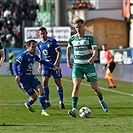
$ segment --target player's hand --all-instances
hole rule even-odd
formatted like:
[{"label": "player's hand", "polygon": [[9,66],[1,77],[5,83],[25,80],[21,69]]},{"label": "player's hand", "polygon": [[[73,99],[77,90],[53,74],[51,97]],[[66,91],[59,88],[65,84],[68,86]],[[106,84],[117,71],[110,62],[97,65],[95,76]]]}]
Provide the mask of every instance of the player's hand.
[{"label": "player's hand", "polygon": [[2,66],[2,62],[0,60],[0,68]]},{"label": "player's hand", "polygon": [[72,63],[69,61],[67,61],[67,66],[72,69],[73,67],[73,63]]},{"label": "player's hand", "polygon": [[104,70],[107,68],[104,66],[103,69]]},{"label": "player's hand", "polygon": [[17,76],[16,75],[15,80],[18,84],[20,82],[20,78],[21,77]]},{"label": "player's hand", "polygon": [[108,69],[110,67],[110,63],[108,63],[107,66]]},{"label": "player's hand", "polygon": [[94,59],[92,58],[91,57],[88,61],[89,65],[90,64],[94,63]]},{"label": "player's hand", "polygon": [[42,71],[42,67],[40,65],[38,68],[38,72],[41,73]]},{"label": "player's hand", "polygon": [[54,70],[60,70],[61,72],[61,68],[56,66],[54,66]]}]

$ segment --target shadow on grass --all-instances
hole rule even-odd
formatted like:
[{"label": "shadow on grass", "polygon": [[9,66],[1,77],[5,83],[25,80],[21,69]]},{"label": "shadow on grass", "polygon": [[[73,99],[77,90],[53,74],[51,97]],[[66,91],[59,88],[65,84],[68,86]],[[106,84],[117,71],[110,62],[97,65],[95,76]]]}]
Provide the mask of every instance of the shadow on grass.
[{"label": "shadow on grass", "polygon": [[11,127],[15,126],[19,126],[17,127],[22,126],[29,126],[27,127],[32,126],[47,126],[43,124],[38,125],[40,124],[33,125],[32,123],[31,125],[27,124],[8,124],[2,123],[4,124],[0,124],[0,127],[6,126],[4,127],[9,126],[13,126]]},{"label": "shadow on grass", "polygon": [[[125,107],[127,106],[123,107],[117,107],[109,106],[107,107],[111,110],[117,109],[116,110],[118,109],[119,111],[121,109],[123,110],[130,109],[128,110],[133,109],[133,107],[131,106]],[[99,107],[92,107],[89,109],[101,109],[100,105]]]},{"label": "shadow on grass", "polygon": [[28,125],[20,124],[16,125],[18,124],[8,124],[2,123],[4,124],[0,124],[0,126],[26,126]]}]

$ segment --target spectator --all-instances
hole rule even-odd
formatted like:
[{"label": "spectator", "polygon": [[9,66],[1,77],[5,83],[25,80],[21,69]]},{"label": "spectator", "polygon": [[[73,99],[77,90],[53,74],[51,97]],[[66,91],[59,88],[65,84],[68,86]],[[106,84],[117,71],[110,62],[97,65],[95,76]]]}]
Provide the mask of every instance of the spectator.
[{"label": "spectator", "polygon": [[12,35],[10,42],[10,47],[17,47],[17,45],[16,38],[13,36]]},{"label": "spectator", "polygon": [[2,7],[2,3],[0,1],[0,18],[3,18],[3,12]]},{"label": "spectator", "polygon": [[[18,43],[17,47],[22,47],[22,46],[21,39],[22,41],[21,34],[21,29],[22,21],[24,20],[28,20],[35,21],[37,16],[36,11],[39,10],[39,6],[35,3],[37,2],[32,3],[27,1],[28,0],[18,1],[14,2],[10,0],[6,0],[6,2],[0,2],[0,17],[3,21],[0,22],[0,39],[1,37],[4,45],[9,47],[10,45],[10,41],[12,36],[15,36]],[[4,37],[3,35],[4,32]],[[19,6],[18,4],[19,2]],[[38,25],[37,23],[36,25]]]},{"label": "spectator", "polygon": [[11,11],[8,9],[7,8],[4,12],[4,17],[8,17],[6,16],[11,15]]},{"label": "spectator", "polygon": [[14,61],[14,54],[11,49],[10,51],[9,49],[9,56],[8,54],[9,58],[9,68],[11,72],[12,77],[13,75],[13,70],[12,65]]},{"label": "spectator", "polygon": [[78,0],[77,4],[76,2],[76,6],[78,9],[82,9],[83,8],[83,4],[82,0]]},{"label": "spectator", "polygon": [[87,9],[92,9],[93,8],[93,4],[89,1],[91,0],[88,0],[88,2],[86,4]]}]

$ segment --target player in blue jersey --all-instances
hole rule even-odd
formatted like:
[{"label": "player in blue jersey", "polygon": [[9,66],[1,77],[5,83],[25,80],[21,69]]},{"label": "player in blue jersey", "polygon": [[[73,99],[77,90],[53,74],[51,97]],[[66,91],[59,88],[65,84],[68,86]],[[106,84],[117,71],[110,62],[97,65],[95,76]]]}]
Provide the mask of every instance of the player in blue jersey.
[{"label": "player in blue jersey", "polygon": [[21,54],[20,55],[13,64],[13,69],[15,77],[15,80],[20,88],[28,95],[30,96],[30,97],[25,104],[26,107],[29,111],[34,112],[35,112],[35,109],[30,106],[36,101],[38,96],[37,95],[35,91],[37,91],[39,94],[39,100],[42,108],[42,112],[41,114],[45,116],[49,116],[50,115],[46,112],[45,97],[44,91],[42,87],[41,83],[37,78],[32,72],[32,68],[35,61],[37,61],[43,64],[48,68],[51,70],[53,69],[57,70],[61,70],[60,68],[46,61],[39,58],[36,54],[36,48],[37,46],[36,41],[32,40],[31,40],[27,42],[27,50],[25,51]]},{"label": "player in blue jersey", "polygon": [[[56,66],[59,66],[59,62],[62,55],[61,51],[60,46],[55,39],[47,36],[48,32],[47,34],[47,29],[45,27],[41,27],[39,30],[39,34],[41,38],[40,41],[37,42],[38,47],[40,54],[40,58],[49,62]],[[49,78],[51,75],[54,77],[55,84],[57,88],[57,91],[60,103],[60,108],[63,109],[65,108],[63,101],[63,88],[61,82],[62,75],[60,70],[52,70],[48,68],[43,65],[39,64],[38,70],[41,74],[42,72],[42,83],[46,96],[46,106],[49,107],[51,105],[49,101],[49,88],[48,84]]]}]

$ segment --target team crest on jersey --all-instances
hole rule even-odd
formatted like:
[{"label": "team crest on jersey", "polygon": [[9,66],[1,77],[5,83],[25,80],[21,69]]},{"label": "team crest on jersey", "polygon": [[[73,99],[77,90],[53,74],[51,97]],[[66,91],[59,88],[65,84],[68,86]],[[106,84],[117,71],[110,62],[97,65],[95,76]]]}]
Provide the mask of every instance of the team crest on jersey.
[{"label": "team crest on jersey", "polygon": [[44,55],[48,55],[48,51],[45,49],[44,48],[43,53]]},{"label": "team crest on jersey", "polygon": [[48,49],[50,46],[50,44],[47,44]]},{"label": "team crest on jersey", "polygon": [[89,41],[87,39],[85,42],[84,40],[84,44],[89,44]]},{"label": "team crest on jersey", "polygon": [[28,66],[28,70],[31,70],[33,65],[31,62]]},{"label": "team crest on jersey", "polygon": [[33,58],[34,63],[35,62],[35,58]]}]

